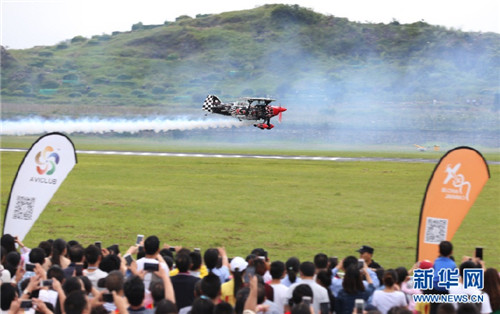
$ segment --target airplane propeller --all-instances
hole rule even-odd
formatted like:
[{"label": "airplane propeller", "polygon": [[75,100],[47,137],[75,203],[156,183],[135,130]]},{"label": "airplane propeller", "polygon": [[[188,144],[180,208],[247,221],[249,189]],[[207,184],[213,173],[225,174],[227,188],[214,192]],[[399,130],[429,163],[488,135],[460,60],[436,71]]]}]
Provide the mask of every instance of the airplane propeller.
[{"label": "airplane propeller", "polygon": [[[283,111],[287,110],[284,108],[283,109],[280,102],[279,113],[278,120],[280,124],[282,121],[282,117]],[[286,110],[283,110],[284,109]]]}]

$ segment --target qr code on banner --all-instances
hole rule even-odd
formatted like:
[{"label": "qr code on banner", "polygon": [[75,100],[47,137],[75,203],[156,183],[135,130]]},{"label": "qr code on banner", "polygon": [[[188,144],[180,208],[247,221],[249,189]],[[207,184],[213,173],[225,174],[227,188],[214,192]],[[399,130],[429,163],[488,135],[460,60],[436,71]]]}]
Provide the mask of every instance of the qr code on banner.
[{"label": "qr code on banner", "polygon": [[33,211],[35,202],[35,198],[33,197],[17,196],[16,203],[14,208],[13,219],[27,220],[31,220],[33,215]]},{"label": "qr code on banner", "polygon": [[425,234],[425,238],[424,242],[432,244],[438,244],[446,239],[448,222],[448,219],[444,219],[428,217],[426,221]]}]

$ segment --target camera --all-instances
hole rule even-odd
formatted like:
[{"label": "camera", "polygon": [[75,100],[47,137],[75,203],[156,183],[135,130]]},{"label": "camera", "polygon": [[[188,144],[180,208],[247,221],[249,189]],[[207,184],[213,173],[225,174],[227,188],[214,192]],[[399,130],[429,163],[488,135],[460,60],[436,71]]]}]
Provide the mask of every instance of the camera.
[{"label": "camera", "polygon": [[32,301],[31,299],[29,300],[23,300],[21,301],[21,305],[20,307],[24,309],[27,309],[32,308]]},{"label": "camera", "polygon": [[199,252],[197,253],[201,252],[201,249],[200,248],[194,248],[194,252]]},{"label": "camera", "polygon": [[103,295],[102,293],[103,301],[109,303],[113,303],[114,301],[113,294],[109,293],[104,293]]},{"label": "camera", "polygon": [[83,276],[83,265],[75,265],[75,272],[76,276]]},{"label": "camera", "polygon": [[26,271],[33,271],[31,272],[35,271],[35,264],[31,264],[27,263],[25,266]]},{"label": "camera", "polygon": [[127,265],[128,266],[130,266],[133,261],[133,259],[131,255],[126,255],[125,258]]},{"label": "camera", "polygon": [[302,299],[303,302],[309,306],[310,306],[311,302],[311,297],[309,296],[303,296]]},{"label": "camera", "polygon": [[107,248],[110,253],[116,255],[118,255],[120,253],[119,246],[118,244],[114,244],[112,245]]},{"label": "camera", "polygon": [[142,241],[144,237],[144,235],[140,234],[138,234],[137,237],[136,241],[136,245],[140,245],[140,244]]},{"label": "camera", "polygon": [[483,260],[483,248],[481,247],[476,247],[475,250],[475,257],[481,259],[479,260]]},{"label": "camera", "polygon": [[144,266],[144,270],[149,271],[158,271],[159,269],[159,264],[157,263],[145,263]]},{"label": "camera", "polygon": [[364,310],[365,304],[363,299],[355,299],[355,306],[356,314],[362,314]]},{"label": "camera", "polygon": [[358,259],[358,269],[362,269],[364,266],[364,261],[365,263],[364,259]]},{"label": "camera", "polygon": [[43,280],[41,283],[41,287],[52,287],[52,285],[53,281],[51,280]]},{"label": "camera", "polygon": [[331,261],[332,267],[334,267],[338,265],[338,257],[336,256],[332,257],[331,256]]},{"label": "camera", "polygon": [[253,277],[255,274],[255,267],[253,266],[248,266],[245,271],[244,276],[244,282],[249,283],[252,276]]},{"label": "camera", "polygon": [[100,241],[95,241],[94,245],[95,244],[100,250],[102,247],[102,242]]},{"label": "camera", "polygon": [[175,247],[169,247],[169,250],[173,252],[177,251],[176,250]]}]

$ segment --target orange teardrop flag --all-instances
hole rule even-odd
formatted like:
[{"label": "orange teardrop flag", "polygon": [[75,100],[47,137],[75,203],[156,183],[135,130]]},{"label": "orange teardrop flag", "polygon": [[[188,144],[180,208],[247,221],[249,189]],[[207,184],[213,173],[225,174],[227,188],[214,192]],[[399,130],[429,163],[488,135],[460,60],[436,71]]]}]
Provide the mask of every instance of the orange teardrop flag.
[{"label": "orange teardrop flag", "polygon": [[419,224],[417,248],[417,262],[425,259],[432,260],[438,257],[438,246],[440,242],[445,240],[450,241],[483,188],[490,176],[488,166],[482,155],[474,149],[469,147],[457,147],[444,155],[437,165],[429,181],[422,205]]}]

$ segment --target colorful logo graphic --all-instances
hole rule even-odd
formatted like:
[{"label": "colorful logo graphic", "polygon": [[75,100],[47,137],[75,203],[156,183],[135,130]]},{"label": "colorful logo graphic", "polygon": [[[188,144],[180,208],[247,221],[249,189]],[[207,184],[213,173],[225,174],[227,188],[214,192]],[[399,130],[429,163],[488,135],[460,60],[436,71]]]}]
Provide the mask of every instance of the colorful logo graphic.
[{"label": "colorful logo graphic", "polygon": [[54,150],[51,146],[47,146],[43,151],[38,152],[35,158],[37,172],[41,175],[47,174],[48,175],[52,175],[56,170],[56,165],[60,162],[60,158],[58,154],[54,152]]},{"label": "colorful logo graphic", "polygon": [[449,194],[445,197],[447,198],[466,200],[469,201],[469,194],[471,187],[471,183],[468,181],[466,181],[464,175],[457,173],[461,166],[461,163],[457,163],[453,168],[451,164],[448,164],[446,170],[447,176],[442,184],[447,185],[451,181],[454,188],[443,188],[442,191]]}]

